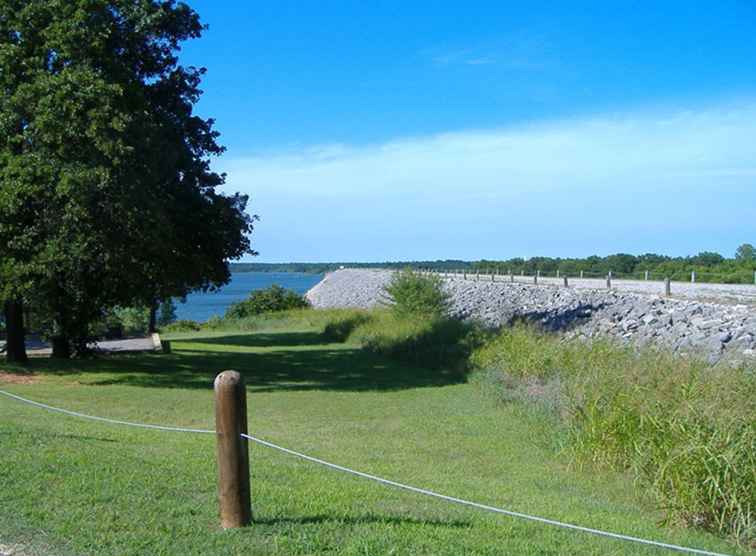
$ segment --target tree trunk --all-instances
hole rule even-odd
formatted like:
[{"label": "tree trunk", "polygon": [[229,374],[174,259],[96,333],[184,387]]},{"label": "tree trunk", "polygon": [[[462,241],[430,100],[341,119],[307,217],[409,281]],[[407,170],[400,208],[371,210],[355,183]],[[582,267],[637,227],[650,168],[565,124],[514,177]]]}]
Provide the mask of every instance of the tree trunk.
[{"label": "tree trunk", "polygon": [[7,331],[6,358],[8,362],[22,363],[26,363],[28,359],[25,346],[25,334],[23,310],[23,302],[20,300],[11,300],[6,301],[4,310],[5,314]]},{"label": "tree trunk", "polygon": [[149,335],[157,332],[157,316],[158,304],[156,300],[151,304],[150,309],[149,318],[148,331]]},{"label": "tree trunk", "polygon": [[71,344],[68,337],[64,335],[57,335],[52,338],[52,357],[59,359],[71,359]]}]

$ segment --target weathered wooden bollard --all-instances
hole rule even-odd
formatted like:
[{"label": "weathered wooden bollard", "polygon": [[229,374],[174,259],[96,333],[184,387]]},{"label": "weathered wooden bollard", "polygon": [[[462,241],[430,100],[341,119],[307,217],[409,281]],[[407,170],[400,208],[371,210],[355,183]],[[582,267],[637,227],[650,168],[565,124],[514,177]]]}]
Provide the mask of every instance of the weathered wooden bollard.
[{"label": "weathered wooden bollard", "polygon": [[645,276],[644,279],[646,281],[648,281],[649,277],[649,272],[650,271],[646,270],[644,276]]},{"label": "weathered wooden bollard", "polygon": [[665,294],[667,297],[671,296],[671,282],[669,278],[665,278]]},{"label": "weathered wooden bollard", "polygon": [[563,278],[563,283],[564,287],[568,287],[568,279],[567,275],[564,275]]},{"label": "weathered wooden bollard", "polygon": [[224,371],[217,376],[214,383],[216,411],[217,454],[218,476],[218,494],[222,529],[237,528],[249,525],[252,519],[250,493],[248,441],[240,435],[248,433],[247,422],[246,391],[243,379],[237,371]]},{"label": "weathered wooden bollard", "polygon": [[610,271],[607,275],[606,279],[606,283],[607,289],[611,289],[612,285],[612,275]]}]

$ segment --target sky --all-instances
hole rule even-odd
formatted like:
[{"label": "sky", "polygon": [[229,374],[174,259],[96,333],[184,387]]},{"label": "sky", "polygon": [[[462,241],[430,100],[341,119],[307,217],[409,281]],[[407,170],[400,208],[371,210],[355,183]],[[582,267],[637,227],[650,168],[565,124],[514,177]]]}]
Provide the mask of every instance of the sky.
[{"label": "sky", "polygon": [[252,239],[258,262],[475,259],[655,252],[679,256],[714,250],[731,257],[740,243],[756,243],[756,3],[752,1],[478,2],[278,0],[271,2],[188,0],[209,27],[202,38],[183,45],[181,63],[207,68],[197,114],[214,119],[227,153],[212,162],[215,170],[227,173],[226,191],[250,195],[249,212],[260,215]]}]

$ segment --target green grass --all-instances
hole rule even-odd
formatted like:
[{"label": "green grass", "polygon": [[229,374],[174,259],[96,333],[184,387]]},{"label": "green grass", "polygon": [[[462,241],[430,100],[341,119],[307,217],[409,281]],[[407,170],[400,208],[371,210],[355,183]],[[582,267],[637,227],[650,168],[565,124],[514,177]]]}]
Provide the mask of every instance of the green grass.
[{"label": "green grass", "polygon": [[[661,515],[624,474],[609,472],[598,474],[571,469],[558,454],[545,420],[514,405],[498,406],[481,397],[481,390],[453,371],[429,370],[391,361],[348,344],[323,344],[320,322],[303,327],[249,332],[203,331],[172,338],[172,354],[139,355],[66,362],[36,359],[30,365],[36,384],[0,384],[3,389],[53,405],[111,418],[192,427],[213,428],[212,380],[219,371],[236,368],[247,380],[250,431],[263,438],[340,464],[451,495],[583,525],[722,552],[745,553],[739,548],[704,532],[657,525]],[[218,527],[213,436],[130,429],[53,414],[0,396],[0,543],[25,542],[63,554],[530,554],[659,554],[658,550],[469,509],[351,477],[256,445],[250,445],[254,524],[242,530],[221,531]],[[4,371],[20,374],[24,371],[5,365]]]},{"label": "green grass", "polygon": [[567,448],[576,460],[598,466],[630,470],[642,485],[650,489],[670,520],[710,529],[747,545],[756,546],[756,379],[750,368],[713,367],[694,357],[678,357],[666,352],[647,349],[639,351],[606,340],[593,342],[567,341],[522,326],[504,330],[474,353],[472,363],[481,370],[475,378],[497,394],[502,400],[539,406],[554,416],[567,432]]}]

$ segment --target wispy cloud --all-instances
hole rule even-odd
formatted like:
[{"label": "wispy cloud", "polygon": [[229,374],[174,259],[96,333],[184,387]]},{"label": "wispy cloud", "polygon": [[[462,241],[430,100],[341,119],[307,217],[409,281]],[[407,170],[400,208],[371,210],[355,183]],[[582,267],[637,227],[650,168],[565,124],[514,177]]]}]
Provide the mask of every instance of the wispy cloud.
[{"label": "wispy cloud", "polygon": [[[483,237],[494,227],[514,235],[507,240],[523,243],[522,229],[531,221],[547,218],[543,230],[555,225],[555,220],[571,221],[585,233],[594,229],[602,237],[632,229],[652,229],[657,225],[679,227],[699,226],[704,237],[714,227],[735,226],[754,231],[756,196],[756,101],[675,110],[649,110],[487,130],[471,130],[420,137],[402,138],[371,146],[327,145],[236,159],[224,163],[229,189],[248,191],[258,203],[255,209],[263,216],[260,239],[265,240],[266,228],[279,240],[289,233],[294,246],[298,232],[291,225],[292,212],[301,212],[305,220],[320,222],[305,235],[312,240],[331,241],[341,233],[366,234],[375,240],[402,242],[395,232],[409,220],[423,223],[418,233],[430,232],[428,238],[416,241],[414,256],[433,251],[444,257],[437,241],[449,241],[464,226],[464,235]],[[399,249],[385,252],[400,255],[408,245],[405,241]]]},{"label": "wispy cloud", "polygon": [[461,47],[437,47],[424,50],[420,53],[423,58],[440,67],[496,65],[509,70],[539,70],[549,64],[553,57],[552,50],[548,41],[543,37],[522,32],[511,36],[488,41],[478,44]]}]

